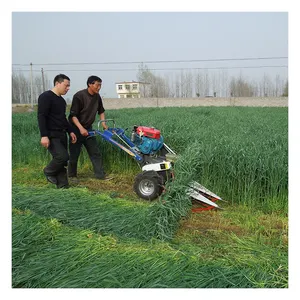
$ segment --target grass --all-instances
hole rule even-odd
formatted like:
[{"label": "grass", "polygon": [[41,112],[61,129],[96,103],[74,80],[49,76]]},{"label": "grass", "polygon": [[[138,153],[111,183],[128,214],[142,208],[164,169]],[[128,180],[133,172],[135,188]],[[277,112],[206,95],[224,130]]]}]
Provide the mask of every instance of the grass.
[{"label": "grass", "polygon": [[13,243],[12,247],[13,259],[13,287],[32,288],[79,288],[201,288],[288,288],[288,227],[287,218],[276,214],[265,214],[261,211],[244,206],[229,206],[223,211],[209,211],[180,218],[178,229],[171,240],[157,239],[150,230],[152,221],[147,212],[153,208],[155,204],[146,202],[109,196],[109,193],[96,193],[83,188],[73,188],[62,191],[54,189],[50,186],[46,188],[15,185],[13,189]]},{"label": "grass", "polygon": [[[166,142],[177,154],[187,157],[189,148],[193,147],[195,174],[195,180],[212,189],[233,204],[238,203],[259,206],[270,212],[275,210],[287,212],[288,178],[288,121],[287,108],[277,108],[227,107],[223,108],[215,107],[194,107],[192,108],[168,108],[126,109],[107,111],[107,117],[116,119],[118,127],[128,128],[129,132],[134,124],[150,126],[160,128]],[[13,168],[21,168],[27,165],[38,167],[45,165],[50,159],[49,153],[39,145],[39,137],[36,118],[36,113],[13,114],[12,156],[13,162]],[[105,169],[109,172],[133,176],[139,172],[136,162],[124,152],[99,138],[98,142],[102,153]],[[89,168],[90,164],[86,151],[82,151],[79,162],[79,168]]]},{"label": "grass", "polygon": [[[209,229],[200,234],[190,226],[196,226],[199,218],[209,214],[211,218],[219,217],[210,212],[195,216],[190,220],[185,220],[175,239],[170,242],[164,242],[154,239],[147,242],[134,238],[119,237],[110,234],[103,235],[90,229],[84,229],[63,223],[55,218],[44,218],[30,210],[13,209],[13,286],[27,288],[79,288],[177,288],[287,288],[287,268],[286,264],[287,256],[283,250],[279,251],[275,245],[271,246],[263,239],[257,239],[248,231],[233,233],[221,227],[217,230]],[[287,247],[283,241],[282,247]],[[189,230],[183,230],[189,226]]]},{"label": "grass", "polygon": [[[288,282],[287,122],[287,110],[282,108],[181,108],[153,109],[132,109],[107,112],[109,118],[115,118],[123,128],[132,127],[132,119],[138,125],[154,126],[161,129],[166,143],[180,155],[174,170],[176,179],[173,184],[167,184],[166,191],[158,201],[149,202],[138,199],[132,191],[133,176],[138,172],[137,165],[126,154],[99,141],[106,169],[115,175],[115,179],[108,182],[100,182],[93,178],[89,161],[85,152],[81,154],[79,169],[80,184],[67,190],[58,190],[46,182],[41,169],[50,159],[49,154],[40,147],[35,113],[13,115],[12,224],[12,253],[13,257],[12,284],[14,288],[194,288],[288,288]],[[229,202],[220,204],[225,210],[203,212],[199,214],[191,214],[191,204],[185,193],[185,186],[193,178]]]}]

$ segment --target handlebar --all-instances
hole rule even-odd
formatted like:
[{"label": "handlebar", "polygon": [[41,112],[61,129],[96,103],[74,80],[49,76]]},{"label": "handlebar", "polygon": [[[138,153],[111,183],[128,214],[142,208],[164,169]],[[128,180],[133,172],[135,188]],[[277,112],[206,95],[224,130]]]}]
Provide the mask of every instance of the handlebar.
[{"label": "handlebar", "polygon": [[103,122],[108,123],[109,122],[113,122],[114,127],[113,125],[114,129],[116,127],[115,122],[115,120],[113,119],[105,119],[98,122],[98,130],[100,130],[100,124]]}]

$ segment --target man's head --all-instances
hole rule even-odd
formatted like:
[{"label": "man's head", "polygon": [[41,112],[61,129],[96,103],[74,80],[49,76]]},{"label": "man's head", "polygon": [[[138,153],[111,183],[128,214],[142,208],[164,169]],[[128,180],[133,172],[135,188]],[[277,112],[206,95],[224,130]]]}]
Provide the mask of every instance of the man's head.
[{"label": "man's head", "polygon": [[87,83],[88,90],[90,94],[94,94],[99,93],[100,90],[102,85],[102,79],[97,76],[96,76],[93,75],[88,78]]},{"label": "man's head", "polygon": [[58,74],[54,79],[54,88],[57,93],[57,94],[61,95],[65,95],[68,91],[70,88],[70,78],[67,76],[63,74]]}]

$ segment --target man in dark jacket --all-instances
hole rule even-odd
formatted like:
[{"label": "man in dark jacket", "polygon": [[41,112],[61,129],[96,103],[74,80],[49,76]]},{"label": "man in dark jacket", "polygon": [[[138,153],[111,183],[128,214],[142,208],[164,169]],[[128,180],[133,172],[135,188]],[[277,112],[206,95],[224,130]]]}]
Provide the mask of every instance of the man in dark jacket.
[{"label": "man in dark jacket", "polygon": [[[87,89],[79,90],[73,97],[70,111],[69,120],[77,137],[77,143],[69,143],[70,160],[68,166],[68,175],[74,183],[78,182],[77,175],[77,170],[78,160],[81,150],[83,144],[87,151],[93,167],[94,173],[96,178],[106,180],[111,178],[106,177],[103,168],[100,150],[97,144],[96,136],[88,136],[88,131],[92,130],[92,126],[98,113],[100,120],[105,120],[105,110],[103,106],[102,99],[99,94],[102,84],[101,78],[94,76],[90,76],[87,81]],[[102,126],[104,130],[107,129],[106,123],[102,121]]]},{"label": "man in dark jacket", "polygon": [[66,102],[62,96],[66,94],[70,88],[70,78],[63,74],[59,74],[54,79],[54,87],[50,90],[43,92],[38,99],[38,122],[41,138],[41,145],[47,149],[52,154],[52,159],[48,165],[44,169],[44,173],[47,179],[51,183],[56,184],[57,188],[68,188],[68,183],[67,170],[66,168],[69,157],[68,153],[67,132],[70,134],[70,143],[75,143],[77,139],[66,117]]}]

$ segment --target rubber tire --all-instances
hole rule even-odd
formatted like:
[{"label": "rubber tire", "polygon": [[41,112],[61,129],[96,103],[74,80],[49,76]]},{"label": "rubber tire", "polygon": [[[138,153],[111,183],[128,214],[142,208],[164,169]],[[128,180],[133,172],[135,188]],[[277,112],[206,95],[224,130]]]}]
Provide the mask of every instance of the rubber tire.
[{"label": "rubber tire", "polygon": [[[159,197],[163,191],[163,179],[157,172],[153,171],[144,171],[136,176],[133,187],[135,192],[138,196],[140,198],[147,200],[153,200]],[[148,192],[145,191],[145,186],[148,182],[150,184],[150,188]]]}]

